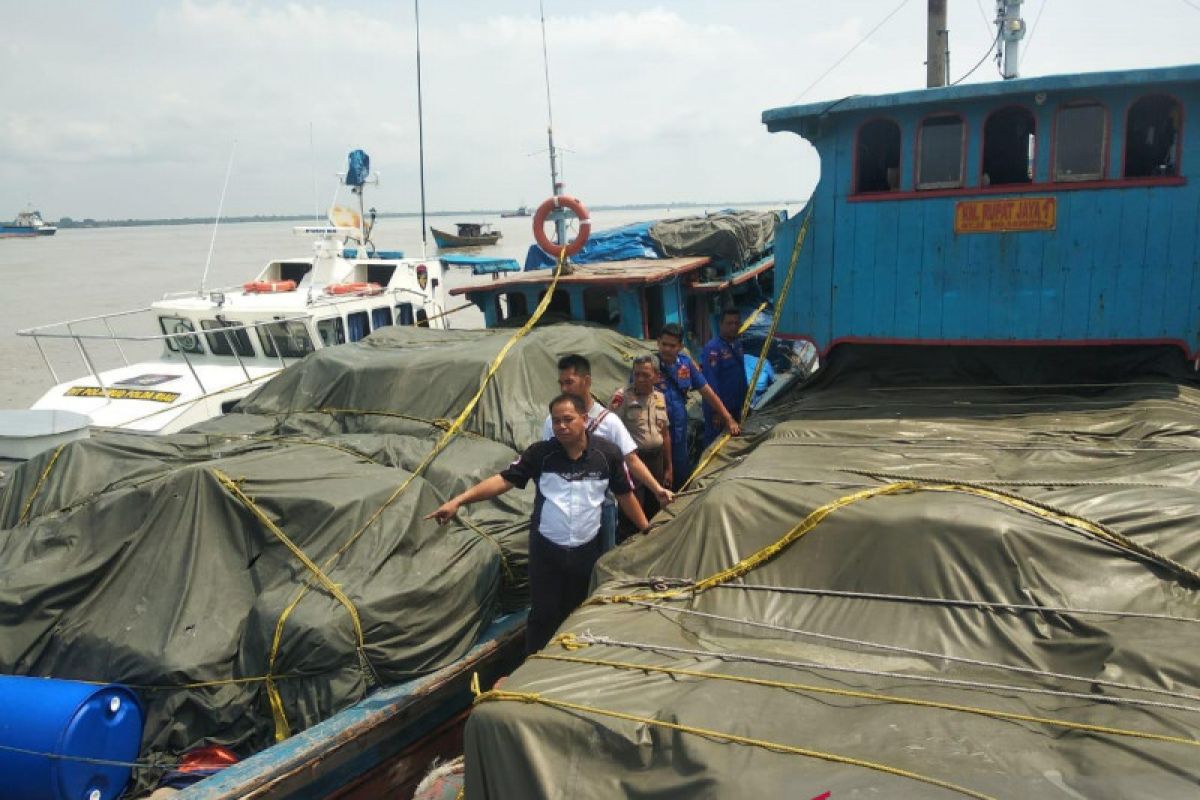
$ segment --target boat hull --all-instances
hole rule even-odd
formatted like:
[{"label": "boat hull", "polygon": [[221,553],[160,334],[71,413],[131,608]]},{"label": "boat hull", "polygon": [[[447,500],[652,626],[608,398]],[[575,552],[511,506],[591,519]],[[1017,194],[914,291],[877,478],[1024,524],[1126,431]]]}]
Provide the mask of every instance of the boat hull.
[{"label": "boat hull", "polygon": [[465,237],[431,228],[431,232],[438,248],[444,249],[451,248],[495,245],[501,237],[501,232],[495,232],[490,234],[472,237]]},{"label": "boat hull", "polygon": [[472,699],[470,684],[475,673],[485,687],[514,668],[523,656],[525,612],[505,616],[492,625],[481,640],[464,658],[427,676],[379,692],[324,721],[181,792],[177,800],[219,800],[329,797],[344,800],[410,796],[434,759],[461,754],[462,730]]}]

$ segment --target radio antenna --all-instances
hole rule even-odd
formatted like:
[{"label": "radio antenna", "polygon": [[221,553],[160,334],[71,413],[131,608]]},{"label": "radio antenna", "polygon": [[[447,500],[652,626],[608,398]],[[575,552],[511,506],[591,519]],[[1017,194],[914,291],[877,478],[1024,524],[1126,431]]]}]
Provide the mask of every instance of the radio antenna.
[{"label": "radio antenna", "polygon": [[225,200],[238,140],[234,139],[232,145],[216,217],[214,221],[213,230],[205,266],[200,285],[199,293],[202,297],[206,291],[206,284],[215,246],[215,242]]},{"label": "radio antenna", "polygon": [[427,244],[426,204],[424,156],[423,137],[423,115],[422,92],[420,34],[419,11],[419,0],[414,0],[414,6],[416,37],[417,96],[418,104],[419,161],[421,213],[421,226],[422,258],[426,258]]}]

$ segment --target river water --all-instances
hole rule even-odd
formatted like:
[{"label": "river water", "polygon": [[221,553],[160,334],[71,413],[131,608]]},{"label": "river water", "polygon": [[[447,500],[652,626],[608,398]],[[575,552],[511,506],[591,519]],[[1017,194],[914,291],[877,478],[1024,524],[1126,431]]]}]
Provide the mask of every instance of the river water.
[{"label": "river water", "polygon": [[[15,335],[17,330],[79,318],[141,308],[168,293],[199,289],[210,247],[213,242],[207,288],[236,286],[253,279],[267,262],[277,258],[305,256],[311,252],[310,238],[291,231],[299,222],[221,224],[214,240],[212,225],[157,226],[60,230],[56,236],[27,239],[0,239],[0,409],[28,407],[52,385],[51,376],[32,339]],[[522,263],[532,238],[530,219],[456,215],[429,217],[428,224],[453,232],[455,221],[491,222],[503,235],[498,245],[473,251],[456,251],[515,258]],[[410,257],[422,254],[420,217],[380,218],[372,238],[380,249],[401,249]],[[593,230],[601,230],[637,221],[702,214],[704,209],[673,209],[663,208],[592,212]],[[87,373],[81,358],[68,346],[51,348],[48,353],[62,381]],[[482,327],[482,314],[473,308],[453,314],[454,327]],[[477,280],[466,269],[451,269],[446,277],[449,288]],[[427,253],[432,257],[437,252],[430,236]],[[97,365],[101,369],[120,363],[115,360]],[[132,356],[146,359],[153,351]],[[452,297],[450,308],[461,303]],[[160,331],[144,330],[148,336]]]}]

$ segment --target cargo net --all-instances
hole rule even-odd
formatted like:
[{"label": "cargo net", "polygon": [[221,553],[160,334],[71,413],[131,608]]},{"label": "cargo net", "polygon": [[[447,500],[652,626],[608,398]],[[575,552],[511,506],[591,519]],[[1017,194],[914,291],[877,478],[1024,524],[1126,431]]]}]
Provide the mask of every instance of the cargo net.
[{"label": "cargo net", "polygon": [[556,639],[495,690],[481,691],[467,729],[467,798],[644,796],[667,797],[1010,797],[1187,796],[1200,781],[1200,574],[1200,507],[1196,479],[1200,450],[1200,391],[1180,353],[1172,349],[962,349],[842,347],[815,378],[752,419],[750,436],[725,442],[675,504],[656,518],[656,529],[601,559],[591,599],[565,623]]},{"label": "cargo net", "polygon": [[540,435],[548,401],[556,394],[557,358],[576,351],[591,358],[596,393],[610,393],[625,382],[632,356],[646,351],[644,344],[592,326],[554,326],[515,333],[388,328],[355,345],[322,349],[260,389],[231,414],[165,438],[103,433],[41,455],[15,471],[0,500],[0,670],[6,673],[127,684],[137,691],[148,714],[135,787],[147,787],[183,753],[204,744],[225,744],[243,757],[327,717],[382,688],[431,672],[462,657],[500,613],[527,606],[527,533],[533,487],[465,508],[446,528],[422,518],[452,496],[506,465]]}]

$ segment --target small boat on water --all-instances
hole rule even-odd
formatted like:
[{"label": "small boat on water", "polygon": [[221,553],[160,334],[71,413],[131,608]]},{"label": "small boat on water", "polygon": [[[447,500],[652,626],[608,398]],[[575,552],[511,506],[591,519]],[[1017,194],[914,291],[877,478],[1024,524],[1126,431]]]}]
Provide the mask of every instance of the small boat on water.
[{"label": "small boat on water", "polygon": [[501,232],[492,230],[490,223],[456,223],[457,233],[453,234],[431,227],[430,230],[439,249],[446,249],[494,245],[501,237]]},{"label": "small boat on water", "polygon": [[0,225],[0,238],[23,238],[54,235],[58,230],[56,226],[46,223],[42,218],[39,211],[34,210],[22,212],[10,223]]},{"label": "small boat on water", "polygon": [[[375,215],[362,216],[362,185],[352,168],[345,178],[359,200],[360,212],[337,206],[330,212],[330,225],[296,227],[295,233],[315,237],[310,255],[272,260],[243,285],[169,294],[145,307],[54,323],[17,332],[34,340],[55,383],[31,408],[76,412],[90,417],[93,426],[156,434],[169,433],[221,414],[288,365],[321,348],[360,340],[375,330],[394,325],[446,328],[443,265],[436,259],[405,258],[402,252],[377,250],[371,238]],[[51,355],[65,342],[83,360],[88,373],[69,380],[62,379]],[[160,349],[156,356],[134,362],[130,353],[148,346]],[[102,358],[120,365],[104,369]]]},{"label": "small boat on water", "polygon": [[510,211],[505,211],[500,214],[501,218],[514,218],[527,217],[531,216],[531,210],[525,205],[521,205],[517,209]]}]

